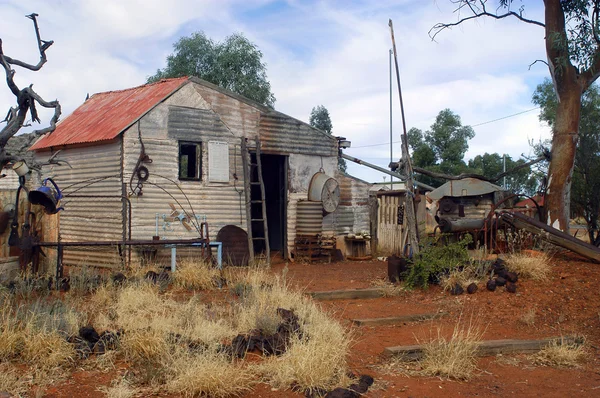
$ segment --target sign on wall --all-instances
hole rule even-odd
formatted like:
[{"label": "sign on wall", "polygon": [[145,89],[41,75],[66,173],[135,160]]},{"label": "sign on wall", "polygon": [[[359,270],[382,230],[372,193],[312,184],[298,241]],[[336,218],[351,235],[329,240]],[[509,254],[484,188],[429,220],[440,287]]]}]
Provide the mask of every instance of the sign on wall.
[{"label": "sign on wall", "polygon": [[229,153],[228,142],[212,141],[208,141],[208,182],[229,182]]}]

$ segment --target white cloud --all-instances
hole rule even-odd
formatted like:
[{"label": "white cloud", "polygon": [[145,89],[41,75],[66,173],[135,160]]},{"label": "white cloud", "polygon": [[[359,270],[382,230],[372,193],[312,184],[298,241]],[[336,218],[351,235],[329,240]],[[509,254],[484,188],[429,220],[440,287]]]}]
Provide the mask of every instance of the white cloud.
[{"label": "white cloud", "polygon": [[[42,38],[56,40],[48,54],[48,63],[37,74],[17,69],[17,82],[22,86],[31,83],[45,99],[60,99],[66,115],[82,102],[87,93],[125,88],[141,84],[158,68],[163,67],[165,56],[172,52],[172,43],[179,37],[201,29],[217,41],[238,30],[259,46],[268,65],[268,74],[277,100],[276,109],[302,120],[308,120],[311,108],[322,103],[330,110],[335,134],[346,136],[356,146],[389,142],[389,89],[388,50],[391,45],[387,21],[391,17],[394,22],[408,127],[428,128],[441,108],[449,108],[460,115],[464,124],[474,124],[491,120],[531,108],[530,98],[534,86],[548,72],[539,65],[528,71],[528,65],[536,59],[544,58],[543,29],[509,19],[497,21],[483,19],[441,33],[433,43],[427,33],[437,21],[453,21],[452,6],[446,1],[426,2],[421,0],[383,1],[289,1],[285,3],[266,0],[172,0],[168,6],[161,0],[60,0],[52,1],[32,0],[25,4],[20,0],[11,0],[0,4],[0,36],[9,55],[35,62],[37,55],[31,22],[22,16],[33,11],[38,12]],[[467,156],[489,151],[517,154],[528,151],[526,136],[536,137],[548,130],[538,124],[536,111],[528,114],[478,127]],[[389,156],[388,146],[349,149],[348,153],[386,167]],[[398,95],[393,83],[394,140],[399,140],[401,129]],[[0,89],[0,112],[14,104],[14,97],[5,89]],[[353,165],[350,170],[365,179],[380,178],[378,173]],[[541,18],[539,4],[536,9],[527,4],[528,17]],[[395,145],[394,156],[400,157],[399,145]]]}]

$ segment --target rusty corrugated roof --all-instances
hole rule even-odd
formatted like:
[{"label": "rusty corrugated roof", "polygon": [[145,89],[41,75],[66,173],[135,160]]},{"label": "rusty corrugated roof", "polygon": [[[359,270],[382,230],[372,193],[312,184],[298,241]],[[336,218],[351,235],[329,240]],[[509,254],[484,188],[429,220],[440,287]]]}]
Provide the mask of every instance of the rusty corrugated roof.
[{"label": "rusty corrugated roof", "polygon": [[71,114],[58,124],[55,131],[43,137],[30,148],[30,150],[38,150],[51,147],[110,140],[115,138],[124,130],[189,80],[187,76],[182,78],[166,79],[157,82],[123,90],[99,93],[92,96]]}]

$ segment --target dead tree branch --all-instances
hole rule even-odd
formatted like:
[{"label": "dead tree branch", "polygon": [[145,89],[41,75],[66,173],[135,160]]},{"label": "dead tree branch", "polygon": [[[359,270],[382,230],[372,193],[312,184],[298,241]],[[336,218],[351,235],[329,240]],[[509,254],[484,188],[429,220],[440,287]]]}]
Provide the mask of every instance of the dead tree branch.
[{"label": "dead tree branch", "polygon": [[521,9],[518,13],[509,9],[506,13],[502,14],[492,13],[488,12],[485,5],[486,1],[484,0],[456,0],[452,2],[458,5],[455,12],[459,12],[467,6],[473,15],[467,17],[461,18],[456,22],[452,23],[437,23],[430,29],[428,33],[431,39],[434,40],[437,35],[442,31],[459,25],[464,22],[482,17],[489,17],[495,19],[503,19],[509,17],[514,17],[526,23],[533,24],[541,27],[545,27],[545,24],[541,22],[523,17]]},{"label": "dead tree branch", "polygon": [[39,71],[47,61],[46,51],[53,43],[53,41],[46,41],[41,39],[37,18],[38,14],[33,13],[26,16],[33,21],[37,42],[40,59],[37,64],[30,64],[14,58],[10,57],[3,52],[2,41],[0,38],[0,64],[5,72],[7,85],[16,98],[17,106],[10,109],[6,117],[3,121],[7,123],[5,127],[0,130],[0,168],[2,168],[7,164],[18,159],[17,155],[12,155],[6,151],[5,147],[9,139],[15,135],[24,126],[27,113],[30,113],[32,122],[41,123],[36,107],[36,103],[45,108],[54,108],[54,114],[47,127],[41,129],[35,130],[25,142],[26,147],[20,149],[24,151],[41,135],[54,131],[61,114],[61,107],[58,101],[47,101],[34,91],[31,85],[22,89],[18,87],[14,80],[15,71],[11,66],[18,66],[33,71]]},{"label": "dead tree branch", "polygon": [[549,66],[548,62],[544,60],[539,59],[537,60],[536,60],[530,64],[528,70],[530,70],[532,66],[539,62],[542,63],[544,63],[548,68]]}]

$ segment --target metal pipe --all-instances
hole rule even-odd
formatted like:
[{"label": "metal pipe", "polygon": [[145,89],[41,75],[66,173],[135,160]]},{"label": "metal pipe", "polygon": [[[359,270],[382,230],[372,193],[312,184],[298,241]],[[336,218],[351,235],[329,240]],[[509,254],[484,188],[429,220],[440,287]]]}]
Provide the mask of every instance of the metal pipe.
[{"label": "metal pipe", "polygon": [[[393,105],[392,96],[392,49],[389,49],[389,102],[390,110],[389,108],[390,128],[390,163],[394,162],[393,161],[393,136],[392,132],[393,130],[392,125],[393,127],[392,121],[393,123],[392,114],[392,103]],[[393,178],[394,177],[390,176],[390,189],[393,190]]]},{"label": "metal pipe", "polygon": [[33,243],[33,246],[42,247],[79,247],[88,246],[92,247],[109,246],[149,246],[172,245],[191,245],[199,243],[207,243],[209,239],[203,238],[198,238],[194,239],[155,240],[117,241],[91,241],[69,242],[43,242]]},{"label": "metal pipe", "polygon": [[[398,173],[394,172],[373,164],[369,163],[357,158],[342,153],[341,156],[343,158],[361,165],[368,167],[397,178],[405,181],[406,177]],[[429,190],[434,190],[435,188],[424,183],[414,180],[414,184],[422,188]]]}]

